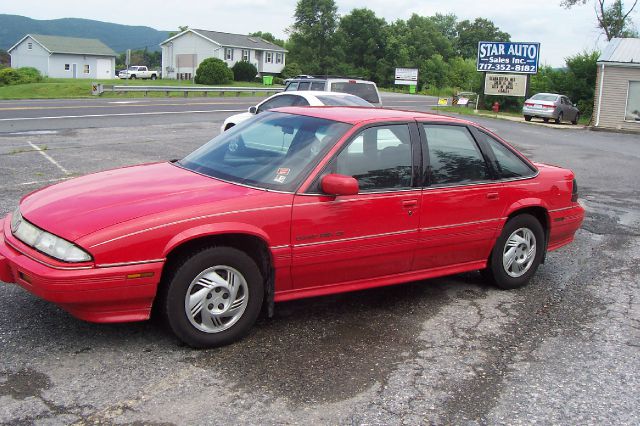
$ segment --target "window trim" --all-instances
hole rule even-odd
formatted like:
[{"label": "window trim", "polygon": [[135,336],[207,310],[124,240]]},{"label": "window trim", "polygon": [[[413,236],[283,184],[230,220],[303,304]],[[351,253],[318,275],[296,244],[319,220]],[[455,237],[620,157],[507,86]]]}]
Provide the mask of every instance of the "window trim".
[{"label": "window trim", "polygon": [[[250,61],[250,50],[248,49],[242,49],[242,60],[248,62]],[[245,52],[246,54],[246,60],[245,57]]]},{"label": "window trim", "polygon": [[90,74],[90,64],[84,64],[83,67],[83,74]]},{"label": "window trim", "polygon": [[625,107],[623,113],[623,122],[627,123],[640,124],[640,122],[635,120],[629,120],[625,117],[627,117],[627,113],[629,100],[629,96],[631,87],[631,83],[635,83],[640,84],[640,80],[628,80],[627,83],[628,83],[627,88],[627,92],[625,100]]},{"label": "window trim", "polygon": [[228,61],[233,61],[234,54],[234,50],[233,48],[225,47],[224,56],[225,54],[225,60]]},{"label": "window trim", "polygon": [[298,195],[319,196],[330,196],[327,194],[319,191],[321,178],[325,175],[330,173],[329,169],[337,158],[349,145],[354,140],[364,131],[376,127],[382,127],[396,125],[407,125],[409,129],[410,142],[412,147],[411,154],[412,152],[412,183],[410,187],[372,190],[364,191],[360,190],[356,196],[365,195],[395,193],[419,190],[422,189],[422,159],[423,155],[422,140],[420,136],[418,126],[415,121],[391,121],[383,122],[369,123],[353,129],[351,135],[343,141],[336,152],[328,159],[324,165],[312,179],[310,183],[304,191],[297,192]]},{"label": "window trim", "polygon": [[71,64],[64,64],[64,70],[66,71],[70,71],[71,69]]},{"label": "window trim", "polygon": [[273,63],[273,52],[269,51],[266,51],[265,54],[265,63]]}]

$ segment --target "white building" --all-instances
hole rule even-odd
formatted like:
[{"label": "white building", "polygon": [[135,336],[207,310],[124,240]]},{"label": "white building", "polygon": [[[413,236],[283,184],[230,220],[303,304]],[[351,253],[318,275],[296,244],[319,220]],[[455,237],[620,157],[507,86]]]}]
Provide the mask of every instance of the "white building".
[{"label": "white building", "polygon": [[103,79],[115,78],[115,59],[117,55],[113,50],[97,39],[90,39],[42,35],[28,34],[8,50],[11,56],[11,68],[32,67],[37,69],[45,76],[56,78],[80,78]]},{"label": "white building", "polygon": [[279,74],[285,66],[285,55],[287,51],[283,48],[258,37],[195,29],[188,29],[161,43],[162,51],[162,64],[163,78],[173,78],[189,79],[194,76],[198,67],[202,61],[208,58],[218,58],[224,60],[230,68],[237,62],[244,60],[255,65],[260,75],[268,75]]}]

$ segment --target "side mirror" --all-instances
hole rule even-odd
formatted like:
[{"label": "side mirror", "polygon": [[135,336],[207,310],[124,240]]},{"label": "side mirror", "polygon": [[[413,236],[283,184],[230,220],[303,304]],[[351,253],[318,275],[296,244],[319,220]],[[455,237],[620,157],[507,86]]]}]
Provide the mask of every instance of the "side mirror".
[{"label": "side mirror", "polygon": [[357,180],[350,176],[335,174],[327,174],[321,180],[321,187],[323,192],[330,195],[340,196],[353,195],[357,195],[359,191],[359,186]]},{"label": "side mirror", "polygon": [[577,104],[575,103],[572,105],[575,107],[577,107]]},{"label": "side mirror", "polygon": [[248,108],[248,112],[252,114],[257,114],[257,108],[256,106],[252,106]]}]

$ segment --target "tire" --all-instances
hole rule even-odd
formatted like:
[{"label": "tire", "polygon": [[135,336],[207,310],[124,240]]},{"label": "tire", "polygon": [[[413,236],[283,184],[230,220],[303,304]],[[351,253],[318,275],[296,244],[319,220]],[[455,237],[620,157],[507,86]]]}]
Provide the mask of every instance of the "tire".
[{"label": "tire", "polygon": [[130,78],[130,79],[134,79],[135,80],[136,79],[136,75],[132,75]]},{"label": "tire", "polygon": [[544,123],[548,123],[549,122],[549,118],[545,118],[547,117],[543,118]]},{"label": "tire", "polygon": [[580,114],[578,113],[576,113],[576,115],[574,119],[571,123],[574,125],[577,125],[580,117]]},{"label": "tire", "polygon": [[532,116],[529,116],[525,115],[524,117],[525,121],[529,122],[530,120],[531,122]]},{"label": "tire", "polygon": [[154,73],[151,77],[151,80],[156,80],[157,78],[157,77]]},{"label": "tire", "polygon": [[245,253],[234,248],[223,247],[210,247],[194,253],[186,257],[169,271],[162,287],[165,293],[159,297],[162,311],[169,326],[178,339],[195,348],[208,348],[226,345],[236,341],[246,335],[255,322],[261,310],[264,293],[263,277],[258,267],[252,258]]},{"label": "tire", "polygon": [[513,289],[525,286],[535,273],[543,257],[546,245],[544,238],[544,231],[540,223],[534,216],[527,214],[522,214],[512,218],[506,223],[500,236],[496,242],[489,259],[486,270],[481,271],[483,276],[501,289]]},{"label": "tire", "polygon": [[555,123],[557,124],[561,124],[563,120],[563,112],[561,112],[557,115],[559,116],[555,119]]}]

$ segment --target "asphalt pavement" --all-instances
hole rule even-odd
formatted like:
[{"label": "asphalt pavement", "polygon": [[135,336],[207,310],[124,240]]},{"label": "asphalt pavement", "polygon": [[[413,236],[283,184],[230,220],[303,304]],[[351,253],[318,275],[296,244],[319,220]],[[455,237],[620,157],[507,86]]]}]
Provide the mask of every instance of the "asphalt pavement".
[{"label": "asphalt pavement", "polygon": [[[16,286],[0,284],[0,424],[404,424],[527,425],[531,424],[640,425],[640,282],[637,269],[640,262],[640,137],[564,127],[553,128],[482,118],[472,118],[508,140],[534,160],[572,168],[576,173],[587,217],[573,244],[549,255],[528,287],[507,292],[490,287],[475,273],[347,294],[277,304],[274,318],[260,320],[249,336],[237,344],[213,350],[193,350],[179,343],[155,322],[124,324],[92,324],[83,322]],[[258,99],[234,98],[235,105],[187,105],[195,100],[140,100],[138,107],[123,107],[129,114],[211,109],[204,113],[88,117],[47,119],[55,115],[92,115],[122,110],[105,100],[0,103],[0,120],[0,135],[0,214],[10,211],[24,194],[50,183],[107,168],[182,157],[217,134],[227,108],[244,110]],[[427,109],[434,99],[383,94],[385,105],[406,109]],[[76,106],[64,112],[42,106]],[[13,109],[24,105],[41,108],[37,111]]]}]

